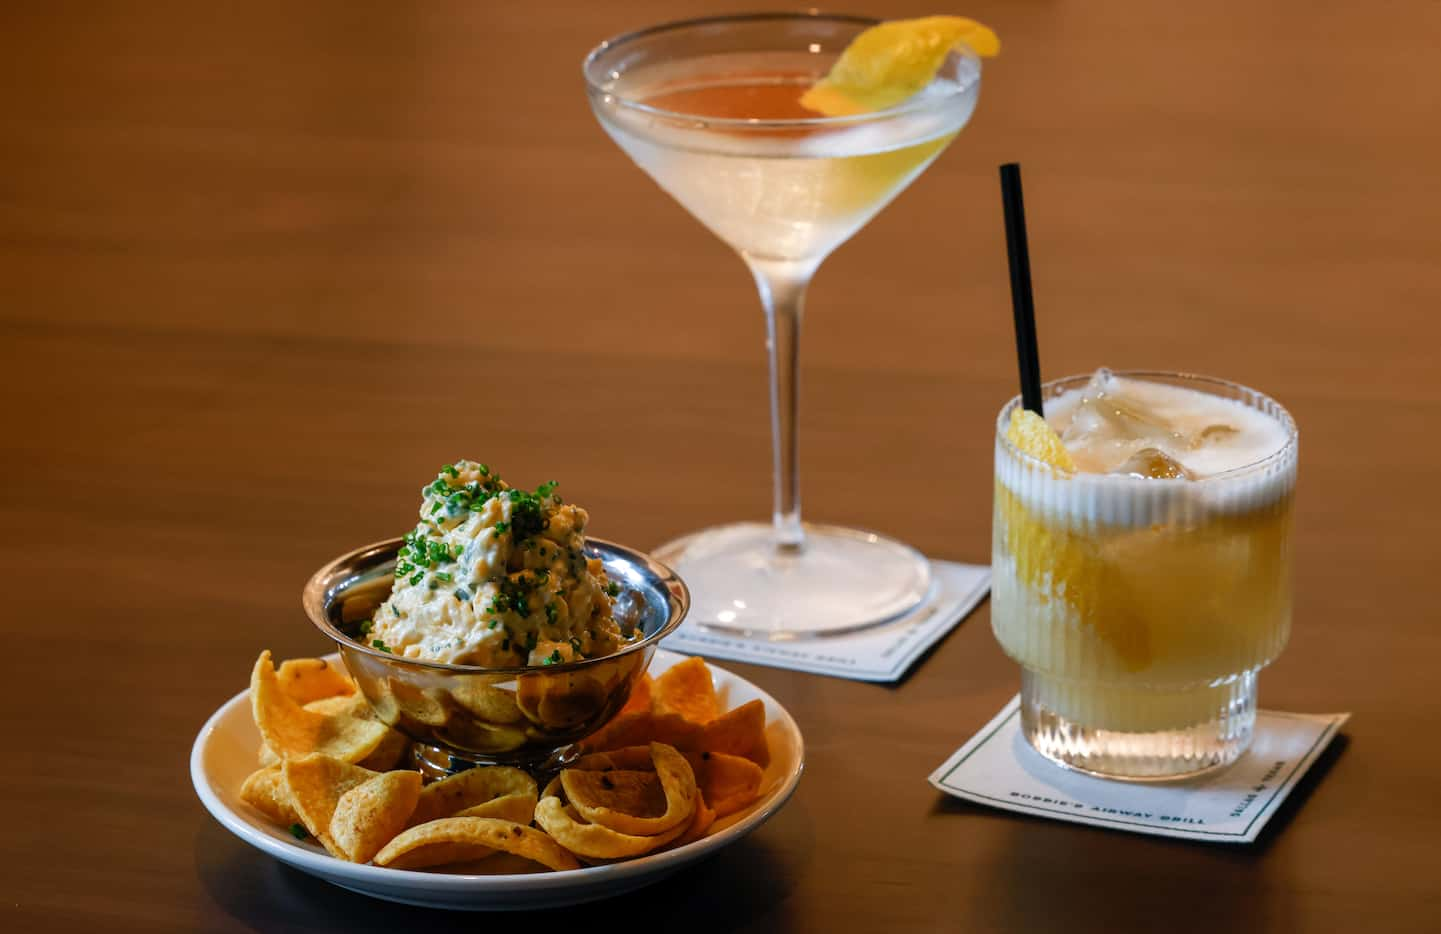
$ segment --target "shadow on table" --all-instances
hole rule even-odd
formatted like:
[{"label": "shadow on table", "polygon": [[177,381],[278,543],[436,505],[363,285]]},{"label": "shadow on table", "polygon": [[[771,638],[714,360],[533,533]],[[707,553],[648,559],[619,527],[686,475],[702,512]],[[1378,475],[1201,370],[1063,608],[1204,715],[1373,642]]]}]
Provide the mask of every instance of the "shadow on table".
[{"label": "shadow on table", "polygon": [[[195,863],[200,881],[216,905],[232,919],[252,929],[267,931],[344,929],[349,932],[424,930],[428,932],[463,931],[472,934],[483,925],[523,925],[530,930],[565,929],[569,931],[616,929],[679,930],[688,932],[768,930],[779,926],[784,903],[812,853],[790,854],[764,845],[762,837],[747,838],[655,884],[611,899],[546,911],[484,913],[440,910],[397,904],[346,891],[273,860],[241,842],[208,820],[196,838]],[[807,828],[800,828],[802,839],[811,839]],[[785,834],[794,843],[797,833]]]},{"label": "shadow on table", "polygon": [[998,845],[988,856],[980,886],[989,904],[976,913],[997,929],[1044,930],[1067,916],[1085,916],[1095,925],[1121,930],[1214,931],[1288,930],[1293,919],[1288,893],[1267,878],[1267,855],[1350,743],[1347,736],[1337,736],[1297,784],[1252,845],[1176,839],[1062,822],[990,808],[941,794],[932,806],[930,819],[970,817],[1006,823]]}]

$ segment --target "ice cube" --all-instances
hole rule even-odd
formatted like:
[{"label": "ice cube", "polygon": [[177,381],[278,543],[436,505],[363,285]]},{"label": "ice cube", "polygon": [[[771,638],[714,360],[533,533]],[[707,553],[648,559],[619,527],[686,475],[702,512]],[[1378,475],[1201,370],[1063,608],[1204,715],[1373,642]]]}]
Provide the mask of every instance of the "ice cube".
[{"label": "ice cube", "polygon": [[1141,400],[1124,395],[1124,387],[1118,386],[1111,371],[1101,367],[1090,379],[1073,411],[1071,420],[1061,437],[1065,444],[1113,444],[1129,442],[1143,442],[1155,447],[1184,444],[1185,439],[1162,417],[1147,409]]},{"label": "ice cube", "polygon": [[1193,474],[1182,464],[1157,447],[1144,447],[1135,453],[1118,468],[1113,473],[1144,479],[1194,479]]},{"label": "ice cube", "polygon": [[1092,398],[1104,395],[1111,389],[1115,375],[1107,367],[1101,367],[1094,372],[1083,392],[1083,398]]},{"label": "ice cube", "polygon": [[1224,424],[1210,424],[1190,438],[1189,446],[1193,451],[1211,444],[1221,442],[1239,433],[1239,429],[1233,426]]}]

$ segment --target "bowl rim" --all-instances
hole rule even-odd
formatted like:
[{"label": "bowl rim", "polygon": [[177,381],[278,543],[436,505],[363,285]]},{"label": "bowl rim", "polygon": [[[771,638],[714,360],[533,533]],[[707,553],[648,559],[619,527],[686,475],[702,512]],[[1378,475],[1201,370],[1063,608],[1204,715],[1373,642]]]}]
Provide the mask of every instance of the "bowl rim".
[{"label": "bowl rim", "polygon": [[673,569],[644,552],[602,538],[586,537],[586,549],[619,555],[646,569],[667,595],[668,616],[664,624],[643,638],[610,654],[554,664],[495,667],[457,664],[416,659],[380,650],[354,640],[331,623],[326,612],[333,595],[355,580],[355,574],[338,581],[335,576],[343,569],[374,560],[378,554],[398,551],[404,539],[396,537],[370,543],[336,557],[312,574],[302,590],[302,605],[311,623],[335,643],[340,652],[356,651],[389,663],[460,675],[514,676],[537,673],[569,673],[600,665],[655,646],[681,624],[690,609],[690,591]]}]

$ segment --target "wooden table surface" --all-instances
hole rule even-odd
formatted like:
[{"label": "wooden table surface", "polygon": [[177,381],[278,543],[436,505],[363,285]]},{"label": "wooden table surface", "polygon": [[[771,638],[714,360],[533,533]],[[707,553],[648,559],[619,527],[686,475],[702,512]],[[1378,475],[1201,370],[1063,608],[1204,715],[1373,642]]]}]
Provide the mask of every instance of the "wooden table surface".
[{"label": "wooden table surface", "polygon": [[[612,146],[587,111],[578,62],[600,38],[656,21],[754,6],[752,0],[606,3],[15,3],[0,4],[0,498],[0,551],[7,573],[0,785],[0,926],[9,931],[474,930],[488,919],[406,908],[348,893],[276,864],[215,824],[192,793],[186,760],[195,733],[267,646],[283,657],[326,651],[297,605],[301,582],[332,554],[404,529],[435,466],[463,456],[487,460],[527,484],[554,477],[592,512],[594,533],[648,548],[685,529],[769,512],[762,318],[743,266]],[[989,551],[992,416],[1016,385],[996,164],[1024,163],[1045,371],[1054,376],[1107,364],[1199,370],[1261,387],[1291,406],[1303,430],[1294,639],[1261,683],[1266,707],[1355,714],[1341,742],[1254,847],[1195,845],[1023,818],[943,799],[924,778],[1017,690],[1018,673],[994,643],[984,605],[896,688],[735,665],[794,712],[808,740],[807,773],[792,803],[747,841],[654,888],[595,906],[498,924],[695,931],[1441,930],[1437,873],[1441,619],[1436,609],[1441,311],[1441,84],[1433,79],[1441,4],[973,2],[964,9],[1003,36],[975,120],[939,162],[823,267],[812,292],[803,357],[802,464],[807,515],[890,531],[939,558],[985,561]],[[871,7],[889,17],[936,11],[910,0]]]}]

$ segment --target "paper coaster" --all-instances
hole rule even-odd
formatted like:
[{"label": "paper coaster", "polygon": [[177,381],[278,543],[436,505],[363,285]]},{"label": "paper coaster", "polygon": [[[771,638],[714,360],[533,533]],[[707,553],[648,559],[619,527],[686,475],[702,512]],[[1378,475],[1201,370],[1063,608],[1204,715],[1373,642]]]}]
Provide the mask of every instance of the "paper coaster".
[{"label": "paper coaster", "polygon": [[708,629],[688,621],[662,643],[668,650],[870,682],[893,682],[899,680],[916,660],[974,609],[989,591],[990,567],[932,561],[933,588],[929,597],[920,607],[894,622],[848,634],[789,641],[771,641],[738,637]]},{"label": "paper coaster", "polygon": [[1349,713],[1317,716],[1258,710],[1252,746],[1232,766],[1216,774],[1184,782],[1154,784],[1111,781],[1064,769],[1039,755],[1021,735],[1018,695],[985,727],[930,776],[929,782],[941,791],[975,803],[1038,816],[1132,832],[1215,842],[1253,843],[1272,816],[1349,717]]}]

